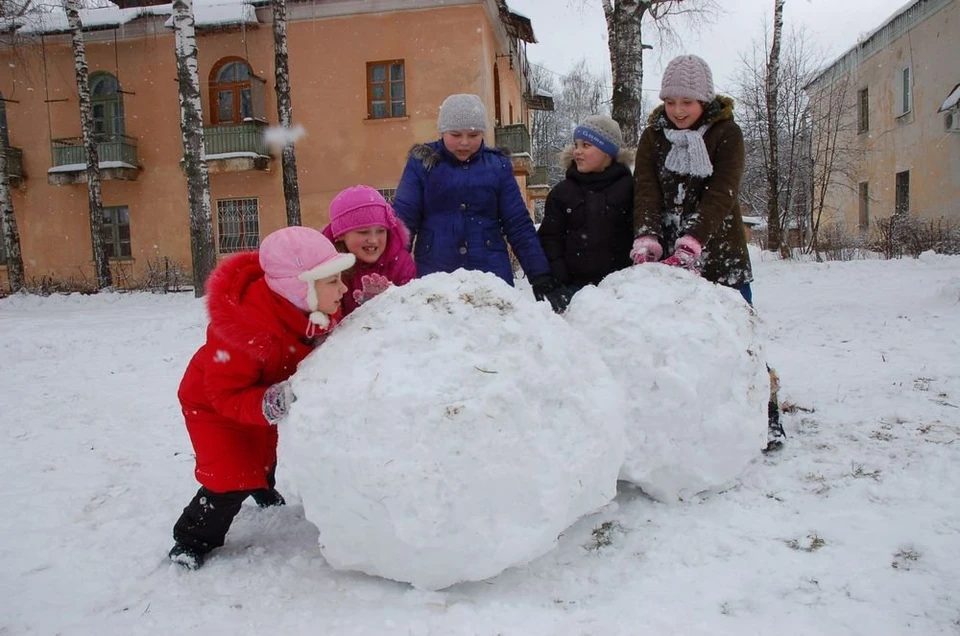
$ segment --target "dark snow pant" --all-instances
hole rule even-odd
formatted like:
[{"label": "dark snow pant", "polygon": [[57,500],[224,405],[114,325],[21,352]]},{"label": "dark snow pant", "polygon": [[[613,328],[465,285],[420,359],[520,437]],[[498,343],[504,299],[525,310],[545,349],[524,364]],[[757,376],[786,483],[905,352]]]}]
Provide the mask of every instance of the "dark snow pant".
[{"label": "dark snow pant", "polygon": [[235,516],[239,513],[242,503],[251,495],[260,503],[262,497],[268,500],[276,494],[272,491],[275,485],[275,465],[266,476],[269,489],[246,490],[217,493],[204,487],[200,488],[174,525],[173,536],[177,543],[183,544],[204,554],[224,544],[225,538]]}]

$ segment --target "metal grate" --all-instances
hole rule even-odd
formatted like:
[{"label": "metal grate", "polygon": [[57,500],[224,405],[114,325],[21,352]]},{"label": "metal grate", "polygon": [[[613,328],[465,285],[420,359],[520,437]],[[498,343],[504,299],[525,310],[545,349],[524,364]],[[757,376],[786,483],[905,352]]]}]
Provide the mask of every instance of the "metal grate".
[{"label": "metal grate", "polygon": [[259,248],[259,233],[258,200],[254,198],[247,199],[226,199],[217,201],[217,209],[218,253],[227,254],[255,250]]}]

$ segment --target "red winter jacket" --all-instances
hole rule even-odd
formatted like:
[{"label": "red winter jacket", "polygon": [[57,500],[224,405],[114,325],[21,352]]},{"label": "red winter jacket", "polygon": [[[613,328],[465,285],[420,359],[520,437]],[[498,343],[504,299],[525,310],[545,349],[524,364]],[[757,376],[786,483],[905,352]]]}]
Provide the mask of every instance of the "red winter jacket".
[{"label": "red winter jacket", "polygon": [[[187,427],[196,455],[196,479],[209,490],[221,492],[267,488],[266,474],[276,461],[277,427],[269,424],[262,411],[263,396],[268,386],[288,379],[313,348],[314,336],[324,331],[309,323],[307,316],[285,299],[273,293],[267,286],[256,252],[246,252],[227,258],[214,271],[207,282],[206,295],[210,320],[205,344],[193,355],[181,382],[178,393]],[[329,330],[340,316],[333,316]]]},{"label": "red winter jacket", "polygon": [[[409,235],[404,225],[398,221],[388,229],[388,238],[384,252],[376,263],[368,264],[358,259],[355,264],[349,271],[344,273],[343,282],[349,288],[342,298],[343,316],[345,317],[358,308],[359,304],[354,298],[354,291],[362,289],[362,277],[371,274],[379,274],[398,287],[411,281],[417,274],[416,265],[407,247]],[[329,223],[322,231],[326,237],[334,242]]]}]

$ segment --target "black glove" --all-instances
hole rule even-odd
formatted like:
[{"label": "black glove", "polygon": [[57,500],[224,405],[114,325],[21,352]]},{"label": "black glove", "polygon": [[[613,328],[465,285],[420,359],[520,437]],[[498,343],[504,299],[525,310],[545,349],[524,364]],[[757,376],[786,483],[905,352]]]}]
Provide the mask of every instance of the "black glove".
[{"label": "black glove", "polygon": [[558,281],[551,275],[546,274],[532,278],[531,283],[534,295],[538,301],[547,300],[550,304],[554,312],[561,314],[565,311],[569,304],[571,299],[570,295],[565,286]]}]

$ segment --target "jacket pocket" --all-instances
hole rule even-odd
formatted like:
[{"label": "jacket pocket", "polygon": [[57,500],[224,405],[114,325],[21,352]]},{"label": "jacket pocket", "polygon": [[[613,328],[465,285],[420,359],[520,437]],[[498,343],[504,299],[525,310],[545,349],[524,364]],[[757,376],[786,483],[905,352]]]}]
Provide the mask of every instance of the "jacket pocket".
[{"label": "jacket pocket", "polygon": [[432,230],[422,229],[417,234],[414,246],[414,257],[424,256],[430,253],[433,244],[434,234]]}]

